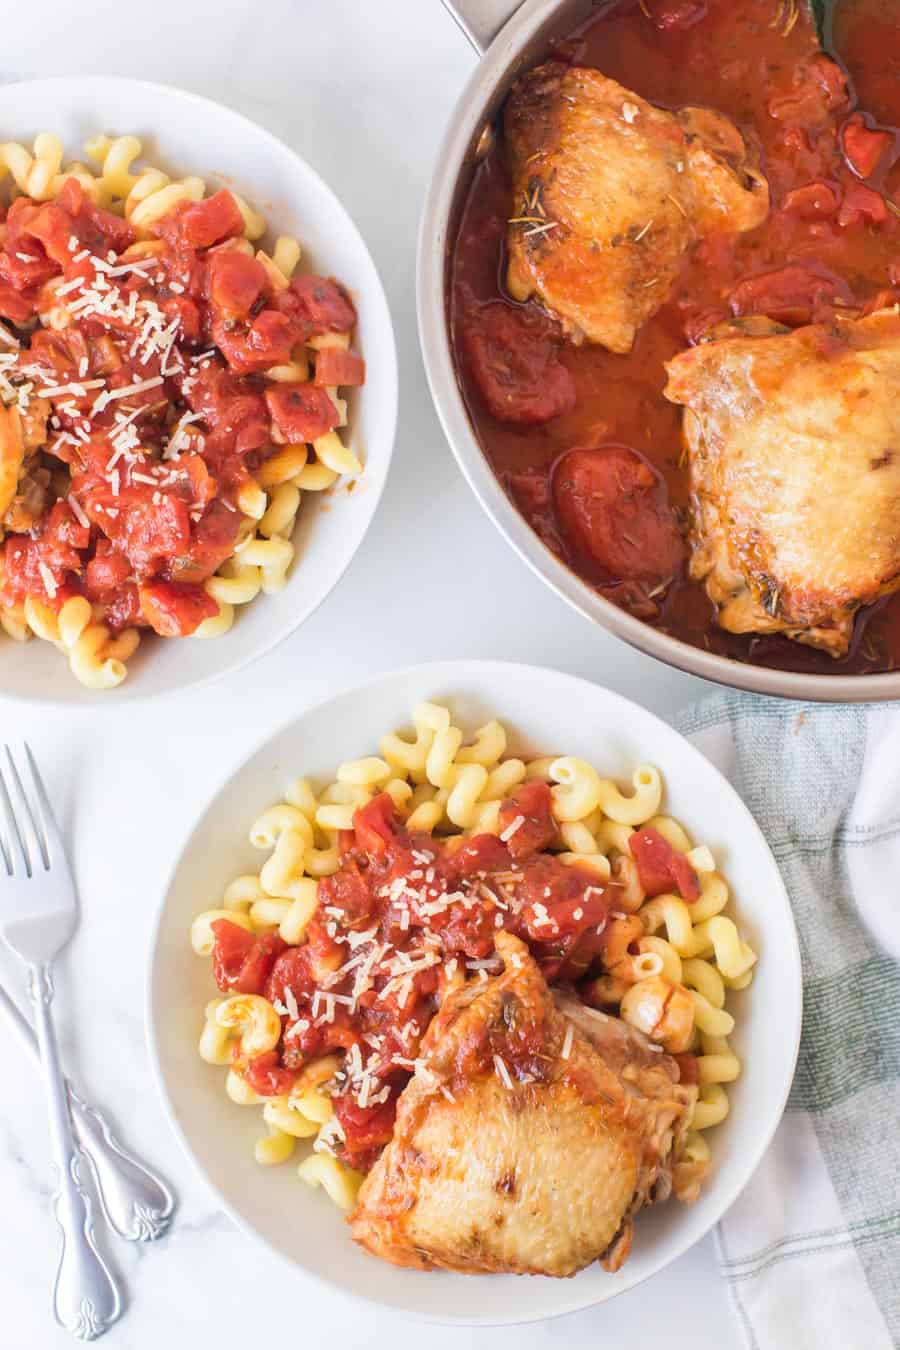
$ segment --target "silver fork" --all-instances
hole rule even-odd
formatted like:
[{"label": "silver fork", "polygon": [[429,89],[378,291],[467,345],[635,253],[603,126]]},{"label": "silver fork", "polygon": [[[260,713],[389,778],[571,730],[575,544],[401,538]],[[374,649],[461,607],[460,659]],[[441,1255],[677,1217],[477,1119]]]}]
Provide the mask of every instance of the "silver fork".
[{"label": "silver fork", "polygon": [[[97,1108],[90,1105],[77,1093],[71,1082],[66,1081],[70,1116],[77,1143],[89,1165],[104,1217],[119,1237],[127,1241],[141,1243],[156,1241],[168,1231],[175,1208],[175,1197],[161,1177],[120,1142],[109,1123]],[[40,1051],[34,1031],[4,988],[0,984],[0,1010],[19,1037],[26,1050],[40,1066]]]},{"label": "silver fork", "polygon": [[5,762],[0,763],[0,810],[6,830],[0,839],[0,935],[26,965],[49,1108],[52,1149],[60,1180],[55,1202],[63,1243],[54,1291],[54,1310],[58,1322],[80,1339],[91,1340],[103,1334],[122,1315],[122,1299],[114,1279],[98,1251],[94,1240],[92,1203],[80,1175],[80,1161],[73,1134],[51,1011],[53,995],[52,962],[73,936],[78,920],[77,898],[62,839],[30,748],[24,747],[31,780],[30,801],[8,746],[4,748]]}]

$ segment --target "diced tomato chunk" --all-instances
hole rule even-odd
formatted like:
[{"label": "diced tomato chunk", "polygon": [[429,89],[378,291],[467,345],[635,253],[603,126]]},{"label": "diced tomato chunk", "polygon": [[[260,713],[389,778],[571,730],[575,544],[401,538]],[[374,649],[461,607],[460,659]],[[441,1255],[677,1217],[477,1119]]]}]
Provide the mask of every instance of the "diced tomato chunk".
[{"label": "diced tomato chunk", "polygon": [[207,436],[204,453],[208,462],[216,463],[214,450],[224,454],[233,450],[242,453],[258,448],[269,440],[270,421],[262,395],[239,380],[235,375],[216,362],[202,367],[183,387],[184,395],[192,411],[199,412],[216,434],[217,440]]},{"label": "diced tomato chunk", "polygon": [[247,349],[260,363],[264,362],[270,365],[284,364],[289,361],[294,340],[289,319],[275,310],[265,309],[256,317],[247,335]]},{"label": "diced tomato chunk", "polygon": [[49,281],[59,275],[59,268],[53,260],[46,257],[41,247],[33,241],[29,241],[25,252],[11,253],[7,245],[7,251],[0,255],[0,275],[11,283],[14,288],[22,292],[35,288],[41,288]]},{"label": "diced tomato chunk", "polygon": [[[137,577],[150,577],[159,567],[161,562],[186,551],[190,540],[190,521],[187,504],[170,492],[160,494],[156,502],[149,491],[133,491],[128,499],[114,498],[103,480],[97,493],[84,498],[85,511],[131,559]],[[111,519],[109,511],[118,511],[119,515]]]},{"label": "diced tomato chunk", "polygon": [[290,319],[272,309],[263,309],[247,331],[238,331],[231,326],[232,320],[220,320],[213,323],[212,330],[213,338],[228,362],[230,368],[239,375],[265,370],[272,366],[289,363],[295,339]]},{"label": "diced tomato chunk", "polygon": [[0,279],[0,316],[9,320],[16,325],[24,325],[35,315],[35,297],[16,290],[8,281]]},{"label": "diced tomato chunk", "polygon": [[[69,177],[56,200],[56,205],[71,217],[75,233],[93,252],[103,253],[109,248],[121,253],[135,241],[135,231],[127,220],[95,205],[86,194],[81,184],[73,177]],[[68,251],[68,237],[74,232],[70,226],[63,241],[61,233],[54,235],[55,248],[59,251],[59,261],[64,262],[61,251],[63,247]],[[48,244],[48,251],[53,257],[57,255]]]},{"label": "diced tomato chunk", "polygon": [[343,287],[335,280],[307,274],[302,274],[292,279],[286,292],[282,292],[279,298],[279,307],[307,327],[303,338],[334,332],[351,332],[356,322],[355,307]]},{"label": "diced tomato chunk", "polygon": [[356,844],[360,851],[373,856],[381,856],[385,853],[387,844],[397,835],[398,820],[395,806],[389,794],[382,792],[357,809],[353,818]]},{"label": "diced tomato chunk", "polygon": [[316,385],[357,387],[363,385],[365,380],[365,362],[356,354],[342,349],[326,348],[318,353],[316,358],[315,381]]},{"label": "diced tomato chunk", "polygon": [[70,578],[69,574],[80,575],[84,565],[80,550],[86,549],[90,540],[90,530],[78,521],[65,501],[60,500],[55,503],[34,537],[10,533],[3,546],[3,589],[12,600],[21,599],[30,594],[39,597],[57,610],[66,598],[63,592]]},{"label": "diced tomato chunk", "polygon": [[[341,911],[347,924],[352,927],[365,927],[378,906],[358,862],[351,859],[344,862],[340,870],[332,876],[323,879],[319,884],[319,899],[322,906],[327,905]],[[378,847],[371,847],[371,856],[379,856]],[[364,839],[370,835],[364,830]],[[372,838],[378,837],[372,831]]]},{"label": "diced tomato chunk", "polygon": [[277,959],[287,946],[277,934],[264,934],[258,937],[228,919],[216,919],[211,926],[215,941],[212,955],[214,979],[221,991],[249,994],[261,994]]},{"label": "diced tomato chunk", "polygon": [[708,9],[707,0],[656,0],[650,11],[650,16],[655,26],[662,31],[683,30],[691,27],[707,17]]},{"label": "diced tomato chunk", "polygon": [[295,1071],[285,1068],[280,1064],[278,1050],[272,1050],[263,1054],[250,1058],[244,1071],[244,1078],[253,1091],[262,1096],[279,1096],[289,1094],[296,1081],[297,1075]]},{"label": "diced tomato chunk", "polygon": [[154,581],[138,587],[143,617],[152,629],[162,637],[182,637],[191,635],[205,619],[216,616],[219,612],[219,606],[200,585],[160,581]]},{"label": "diced tomato chunk", "polygon": [[308,946],[284,948],[274,961],[266,980],[264,992],[267,1000],[287,1006],[286,992],[288,991],[298,1003],[307,998],[316,986],[311,966],[311,953]]},{"label": "diced tomato chunk", "polygon": [[68,559],[72,551],[86,548],[90,540],[90,528],[75,517],[68,501],[60,499],[51,507],[46,525],[44,543]]},{"label": "diced tomato chunk", "polygon": [[526,316],[503,302],[495,302],[481,308],[470,316],[462,331],[463,342],[475,380],[491,414],[500,421],[515,423],[541,423],[573,410],[576,400],[575,382],[560,360],[558,346],[545,323]]},{"label": "diced tomato chunk", "polygon": [[207,284],[210,303],[221,316],[228,319],[246,319],[256,303],[266,290],[268,279],[264,268],[256,259],[233,250],[222,250],[213,254],[208,263]]},{"label": "diced tomato chunk", "polygon": [[511,855],[510,847],[494,834],[477,834],[466,840],[446,861],[446,865],[449,870],[448,874],[454,878],[464,878],[478,872],[503,871],[509,870]]},{"label": "diced tomato chunk", "polygon": [[504,838],[509,852],[515,858],[520,858],[547,847],[556,838],[557,828],[552,815],[552,797],[550,787],[541,780],[535,780],[519,786],[501,805],[499,815],[500,837]]},{"label": "diced tomato chunk", "polygon": [[88,345],[83,335],[70,329],[64,332],[47,329],[38,329],[31,337],[29,356],[30,360],[46,369],[48,375],[58,375],[62,384],[74,377],[81,357],[88,354]]},{"label": "diced tomato chunk", "polygon": [[36,206],[28,197],[17,198],[10,210],[8,224],[11,240],[16,249],[27,253],[35,240],[42,255],[52,260],[55,265],[52,271],[56,272],[71,261],[71,252],[68,248],[68,239],[73,230],[73,218],[63,208],[58,201]]},{"label": "diced tomato chunk", "polygon": [[254,935],[239,925],[224,919],[214,920],[211,926],[214,937],[214,943],[212,955],[214,977],[217,985],[222,992],[231,992],[234,986],[234,982],[239,976],[244,963],[255,942]]},{"label": "diced tomato chunk", "polygon": [[230,237],[241,236],[244,230],[243,218],[232,193],[223,189],[206,199],[190,206],[180,215],[180,225],[182,236],[187,243],[197,249],[207,248]]},{"label": "diced tomato chunk", "polygon": [[886,131],[874,129],[865,122],[862,114],[856,113],[848,118],[842,127],[841,138],[844,155],[852,170],[861,178],[870,178],[880,163],[894,145],[894,136]]},{"label": "diced tomato chunk", "polygon": [[126,628],[135,626],[141,622],[141,608],[138,587],[133,581],[127,581],[108,599],[104,601],[104,621],[114,633]]},{"label": "diced tomato chunk", "polygon": [[371,1107],[360,1107],[349,1094],[343,1094],[334,1099],[335,1115],[344,1131],[347,1152],[351,1155],[382,1147],[391,1141],[396,1118],[397,1100],[393,1094],[387,1102]]},{"label": "diced tomato chunk", "polygon": [[837,217],[838,224],[845,227],[859,225],[868,222],[875,224],[883,224],[888,218],[888,209],[882,195],[862,183],[850,183],[844,192],[844,199]]},{"label": "diced tomato chunk", "polygon": [[179,320],[177,332],[178,340],[190,343],[196,342],[200,339],[202,328],[201,313],[195,302],[185,295],[175,295],[161,301],[159,307],[170,321],[177,316]]},{"label": "diced tomato chunk", "polygon": [[700,889],[697,875],[685,856],[674,849],[670,843],[653,827],[641,826],[629,836],[628,843],[629,849],[636,863],[641,884],[648,896],[655,896],[670,890],[674,884],[683,899],[690,902],[699,899]]},{"label": "diced tomato chunk", "polygon": [[233,554],[241,519],[236,511],[229,510],[218,497],[209,504],[200,519],[192,527],[190,544],[188,552],[171,560],[167,569],[170,580],[181,582],[201,582],[212,576],[227,559]]},{"label": "diced tomato chunk", "polygon": [[827,120],[831,112],[848,105],[850,97],[846,76],[838,63],[823,53],[817,53],[809,61],[796,65],[793,75],[794,88],[788,93],[773,96],[767,105],[770,116],[782,122],[799,127],[814,127]]},{"label": "diced tomato chunk", "polygon": [[246,957],[233,987],[236,992],[262,994],[275,963],[285,950],[287,945],[277,933],[269,932],[257,936],[252,947]]},{"label": "diced tomato chunk", "polygon": [[[798,263],[743,280],[734,287],[729,298],[732,313],[736,316],[763,314],[776,321],[794,325],[803,325],[815,321],[824,307],[827,312],[835,300],[847,303],[852,299],[846,282],[836,275]],[[859,188],[865,192],[869,190],[854,184],[848,190],[852,192]]]},{"label": "diced tomato chunk", "polygon": [[833,216],[840,206],[841,195],[836,185],[823,181],[816,181],[794,189],[786,194],[782,208],[785,212],[793,214],[804,220],[824,219]]},{"label": "diced tomato chunk", "polygon": [[8,228],[3,250],[0,254],[0,277],[7,281],[18,291],[24,291],[42,284],[59,273],[59,265],[48,257],[41,243],[29,234]]},{"label": "diced tomato chunk", "polygon": [[614,445],[566,451],[553,467],[552,488],[556,513],[568,544],[582,563],[600,570],[618,579],[669,579],[680,566],[685,548],[661,478],[635,451],[627,447]]},{"label": "diced tomato chunk", "polygon": [[55,569],[43,559],[39,543],[28,537],[14,534],[7,537],[2,545],[3,571],[3,593],[11,601],[22,600],[29,594],[48,602],[50,598],[40,566],[42,562],[48,569],[56,588],[63,584],[65,573]]},{"label": "diced tomato chunk", "polygon": [[289,442],[312,442],[338,425],[339,417],[334,403],[324,388],[304,383],[285,383],[265,390],[265,399],[273,422],[283,437]]},{"label": "diced tomato chunk", "polygon": [[194,452],[185,452],[172,462],[171,473],[176,480],[169,488],[178,493],[187,501],[192,512],[204,509],[216,498],[217,484],[202,456]]},{"label": "diced tomato chunk", "polygon": [[131,565],[125,556],[111,547],[107,541],[101,539],[98,543],[94,557],[87,564],[84,578],[85,592],[91,600],[103,601],[112,595],[127,582],[131,574]]},{"label": "diced tomato chunk", "polygon": [[118,253],[122,252],[135,242],[135,232],[127,220],[111,212],[106,211],[94,205],[89,198],[85,198],[82,210],[82,216],[93,228],[94,233],[90,237],[93,246],[101,251],[111,249]]}]

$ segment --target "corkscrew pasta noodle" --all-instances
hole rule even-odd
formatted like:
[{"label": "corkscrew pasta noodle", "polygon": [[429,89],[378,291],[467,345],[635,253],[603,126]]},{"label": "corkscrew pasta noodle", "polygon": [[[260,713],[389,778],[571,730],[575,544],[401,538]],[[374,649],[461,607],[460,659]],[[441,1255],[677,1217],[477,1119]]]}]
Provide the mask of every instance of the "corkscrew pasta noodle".
[{"label": "corkscrew pasta noodle", "polygon": [[[261,939],[275,933],[288,950],[303,951],[307,926],[320,913],[319,878],[335,873],[341,864],[341,832],[353,830],[356,811],[386,790],[405,826],[455,847],[480,833],[511,837],[500,808],[523,783],[548,782],[557,837],[548,847],[559,863],[596,872],[599,886],[615,878],[629,910],[610,913],[600,971],[590,986],[597,1005],[612,1009],[666,1049],[693,1064],[695,1095],[683,1161],[705,1169],[712,1155],[704,1135],[729,1113],[727,1086],[740,1075],[741,1064],[729,1041],[736,1019],[727,1006],[732,988],[750,983],[756,956],[728,915],[729,889],[708,846],[694,844],[681,823],[660,813],[664,784],[652,764],[637,767],[628,792],[583,759],[567,755],[528,760],[507,755],[507,735],[500,722],[491,720],[468,738],[443,706],[421,702],[412,712],[413,732],[388,732],[377,751],[340,764],[332,781],[320,785],[300,776],[287,783],[283,797],[259,815],[249,828],[250,844],[266,855],[258,872],[239,875],[226,888],[219,907],[198,915],[190,932],[194,951],[208,958],[216,939],[214,923],[224,917]],[[344,1049],[305,1058],[289,1089],[261,1097],[245,1076],[252,1054],[271,1053],[288,1042],[297,1010],[257,995],[231,995],[208,1003],[198,1044],[201,1057],[211,1065],[227,1065],[226,1094],[235,1104],[261,1106],[266,1133],[257,1138],[253,1153],[261,1165],[274,1166],[295,1158],[298,1141],[313,1141],[313,1152],[299,1163],[300,1178],[323,1189],[341,1209],[352,1209],[362,1176],[339,1155],[343,1136],[331,1098],[348,1071]],[[697,899],[687,900],[673,891],[647,897],[630,843],[637,832],[648,830],[696,871]],[[466,972],[454,961],[452,970],[442,968],[440,986],[446,991],[484,972]],[[330,973],[325,969],[319,998],[328,999]]]}]

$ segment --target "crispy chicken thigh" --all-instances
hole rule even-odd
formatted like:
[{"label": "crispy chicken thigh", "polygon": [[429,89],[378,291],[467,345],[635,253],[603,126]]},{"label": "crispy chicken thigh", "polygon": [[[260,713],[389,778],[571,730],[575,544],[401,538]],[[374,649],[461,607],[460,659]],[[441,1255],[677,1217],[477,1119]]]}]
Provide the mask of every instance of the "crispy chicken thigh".
[{"label": "crispy chicken thigh", "polygon": [[447,998],[423,1042],[423,1064],[401,1096],[394,1137],[364,1184],[351,1223],[354,1238],[371,1252],[394,1263],[424,1269],[440,1267],[467,1273],[510,1272],[568,1276],[600,1257],[615,1270],[629,1253],[633,1213],[669,1189],[671,1165],[679,1156],[696,1088],[679,1085],[676,1061],[652,1049],[642,1035],[618,1020],[584,1008],[573,996],[560,995],[559,1007],[523,942],[501,931],[496,942],[506,970],[486,983],[471,983]]},{"label": "crispy chicken thigh", "polygon": [[508,230],[508,289],[520,301],[536,295],[575,340],[589,339],[619,353],[630,351],[637,329],[668,299],[684,253],[696,239],[712,231],[742,232],[762,223],[768,212],[768,188],[737,129],[722,113],[689,107],[675,113],[658,109],[596,70],[551,62],[526,73],[515,86],[506,104],[505,129],[511,164],[514,208]]},{"label": "crispy chicken thigh", "polygon": [[20,416],[17,409],[0,406],[0,522],[14,501],[24,464],[25,450]]},{"label": "crispy chicken thigh", "polygon": [[842,319],[793,331],[773,329],[766,335],[724,337],[685,351],[668,363],[667,398],[686,407],[684,426],[694,500],[692,576],[704,580],[722,627],[733,632],[781,633],[840,657],[848,651],[856,609],[900,587],[900,313],[885,310],[860,319]]},{"label": "crispy chicken thigh", "polygon": [[51,406],[46,399],[34,397],[25,412],[20,412],[16,406],[7,407],[0,405],[0,539],[6,529],[25,533],[36,524],[44,510],[50,474],[46,469],[36,466],[35,452],[46,442],[46,425]]}]

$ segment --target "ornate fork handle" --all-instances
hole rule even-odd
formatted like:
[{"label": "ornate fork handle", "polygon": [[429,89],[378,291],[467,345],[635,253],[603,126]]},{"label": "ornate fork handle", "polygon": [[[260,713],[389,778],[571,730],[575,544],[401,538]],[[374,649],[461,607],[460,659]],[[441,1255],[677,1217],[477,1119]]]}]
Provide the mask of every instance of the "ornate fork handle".
[{"label": "ornate fork handle", "polygon": [[[71,1084],[67,1083],[71,1119],[77,1140],[90,1165],[106,1220],[119,1236],[128,1241],[151,1241],[163,1235],[168,1229],[175,1206],[174,1196],[163,1181],[117,1139],[103,1116],[80,1097]],[[39,1048],[33,1031],[13,1001],[0,986],[0,1012],[5,1014],[27,1050],[40,1062]]]},{"label": "ornate fork handle", "polygon": [[56,1214],[62,1232],[63,1242],[54,1294],[54,1307],[57,1321],[79,1339],[92,1340],[105,1333],[122,1314],[122,1300],[114,1280],[94,1242],[92,1204],[79,1174],[79,1160],[69,1114],[51,1012],[53,987],[48,964],[30,967],[31,995],[35,1010],[36,1028],[48,1099],[52,1148],[59,1175],[59,1189],[56,1199]]},{"label": "ornate fork handle", "polygon": [[174,1197],[161,1180],[156,1176],[115,1138],[108,1123],[97,1109],[85,1104],[69,1083],[68,1091],[73,1127],[80,1146],[91,1168],[104,1214],[111,1227],[126,1241],[147,1242],[157,1239],[168,1230],[174,1208]]}]

